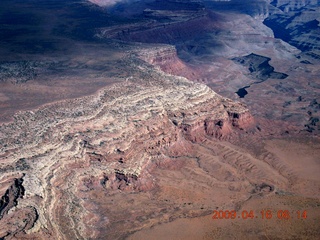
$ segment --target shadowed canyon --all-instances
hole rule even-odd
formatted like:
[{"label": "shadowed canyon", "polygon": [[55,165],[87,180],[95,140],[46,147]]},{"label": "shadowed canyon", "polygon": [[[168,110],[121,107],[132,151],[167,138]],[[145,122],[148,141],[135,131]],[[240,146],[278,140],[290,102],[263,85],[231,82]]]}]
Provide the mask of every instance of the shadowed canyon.
[{"label": "shadowed canyon", "polygon": [[208,1],[204,0],[143,0],[139,1],[103,0],[1,0],[0,8],[0,239],[111,239],[189,239],[318,239],[320,235],[320,121],[320,2],[316,0],[245,0]]}]

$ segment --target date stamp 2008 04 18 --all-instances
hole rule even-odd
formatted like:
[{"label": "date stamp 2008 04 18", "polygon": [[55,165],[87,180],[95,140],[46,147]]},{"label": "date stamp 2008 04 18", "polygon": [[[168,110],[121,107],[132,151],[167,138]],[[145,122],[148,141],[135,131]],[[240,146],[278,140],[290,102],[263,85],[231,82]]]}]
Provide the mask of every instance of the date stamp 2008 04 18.
[{"label": "date stamp 2008 04 18", "polygon": [[256,213],[252,210],[243,210],[240,212],[238,212],[234,210],[228,211],[230,210],[219,210],[221,211],[214,210],[213,213],[212,219],[237,219],[237,218],[246,220],[247,219],[265,219],[269,220],[275,217],[278,219],[286,220],[295,219],[307,219],[307,212],[306,210],[291,212],[288,210],[280,210],[276,211],[268,210],[262,210],[258,213]]}]

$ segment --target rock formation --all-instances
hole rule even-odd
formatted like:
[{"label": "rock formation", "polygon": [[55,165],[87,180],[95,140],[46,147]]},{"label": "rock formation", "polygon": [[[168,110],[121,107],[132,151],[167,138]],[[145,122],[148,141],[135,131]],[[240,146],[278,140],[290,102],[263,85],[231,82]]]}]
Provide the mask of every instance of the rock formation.
[{"label": "rock formation", "polygon": [[135,56],[154,66],[159,68],[163,71],[167,73],[185,77],[192,80],[195,76],[199,76],[198,70],[189,65],[183,61],[178,57],[176,48],[171,45],[160,45],[158,46],[153,46],[149,48],[144,48],[137,50],[139,51],[134,51]]},{"label": "rock formation", "polygon": [[306,6],[311,5],[315,6],[318,4],[318,0],[296,0],[292,1],[288,0],[275,0],[271,2],[271,4],[279,8],[285,12],[293,11],[298,10]]},{"label": "rock formation", "polygon": [[290,11],[285,13],[281,13],[273,15],[266,19],[265,19],[264,23],[274,31],[275,37],[280,38],[301,50],[314,58],[319,59],[320,52],[319,37],[320,37],[319,24],[320,19],[319,14],[320,10],[319,6],[315,2],[315,6],[311,0],[309,4],[308,1],[296,1],[303,5],[299,7],[299,11]]},{"label": "rock formation", "polygon": [[18,238],[27,233],[27,237],[34,239],[47,239],[51,237],[59,239],[80,239],[97,238],[101,232],[98,227],[106,224],[107,214],[100,215],[95,209],[95,201],[103,200],[103,196],[98,197],[90,192],[99,189],[109,195],[119,191],[137,192],[151,190],[157,185],[150,173],[156,164],[161,164],[171,157],[184,155],[191,151],[193,142],[202,142],[209,136],[220,139],[229,137],[233,132],[252,127],[254,122],[252,117],[244,106],[221,97],[204,85],[193,83],[183,78],[166,75],[143,66],[134,66],[140,69],[131,80],[100,91],[92,96],[50,104],[33,111],[21,112],[16,115],[14,121],[1,126],[1,184],[1,188],[0,222],[7,227],[1,229],[0,236],[7,239]]},{"label": "rock formation", "polygon": [[[0,17],[0,29],[4,33],[0,43],[0,239],[128,239],[135,234],[159,225],[171,224],[177,220],[198,220],[201,215],[211,218],[209,226],[197,228],[199,236],[192,239],[247,239],[249,234],[252,239],[318,238],[319,234],[320,199],[319,164],[320,101],[319,96],[319,62],[317,58],[317,21],[310,4],[300,8],[302,1],[294,1],[301,14],[291,10],[286,14],[283,10],[289,1],[257,1],[253,0],[207,1],[168,0],[150,1],[67,1],[18,1],[2,0],[0,9],[9,13]],[[231,219],[228,224],[212,222],[212,210],[240,212],[251,209],[260,214],[262,208],[274,211],[288,209],[292,213],[308,211],[308,219],[293,219],[279,223],[279,219],[257,219],[241,222]],[[279,39],[275,39],[272,31],[261,22],[265,19],[275,24],[289,36],[286,41],[299,47],[302,51]],[[247,93],[246,97],[239,99],[241,89]]]}]

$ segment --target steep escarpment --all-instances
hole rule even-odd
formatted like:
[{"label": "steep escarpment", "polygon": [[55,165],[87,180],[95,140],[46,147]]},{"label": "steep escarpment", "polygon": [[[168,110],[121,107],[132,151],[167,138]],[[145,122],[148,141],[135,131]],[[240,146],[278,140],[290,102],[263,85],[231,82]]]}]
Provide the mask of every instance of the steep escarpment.
[{"label": "steep escarpment", "polygon": [[[202,224],[196,230],[209,239],[247,238],[248,232],[253,239],[285,239],[319,235],[319,190],[318,158],[320,151],[317,135],[319,128],[319,87],[316,80],[320,69],[309,59],[290,47],[279,40],[274,40],[271,31],[251,16],[264,17],[266,1],[229,1],[237,6],[231,11],[216,13],[203,9],[199,1],[175,0],[161,1],[125,1],[109,11],[80,0],[71,2],[59,1],[15,1],[13,8],[7,0],[1,6],[10,5],[10,11],[1,25],[7,31],[1,45],[0,84],[1,116],[17,112],[12,119],[0,124],[0,239],[124,239],[136,232],[178,219],[191,220],[203,215],[211,219],[210,225],[204,229]],[[241,226],[234,221],[223,235],[210,215],[214,211],[234,211],[239,215],[252,208],[258,214],[264,209],[272,208],[274,218],[266,223],[265,219],[243,221]],[[283,228],[289,221],[280,223],[274,212],[281,209],[308,211],[308,219],[293,219],[289,228]],[[226,96],[237,98],[234,93],[237,88],[250,85],[250,92],[243,102],[249,103],[251,112],[245,105],[220,96],[209,88],[215,89]],[[31,9],[50,21],[29,18],[27,12]],[[34,23],[41,23],[35,32],[47,29],[42,35],[29,36],[34,27]],[[207,83],[210,87],[190,81],[176,74]],[[12,16],[21,16],[13,31]],[[175,43],[175,47],[154,43]],[[282,141],[272,141],[273,137],[286,138]],[[30,29],[22,20],[30,19]],[[284,79],[280,72],[289,73],[288,77]],[[252,7],[246,16],[242,10]],[[92,39],[94,31],[100,39]],[[314,135],[305,139],[298,136]],[[149,236],[138,239],[154,239]],[[121,13],[116,17],[108,14]],[[245,67],[234,62],[234,58]],[[108,2],[96,0],[99,4]],[[53,46],[58,47],[52,54]]]},{"label": "steep escarpment", "polygon": [[145,61],[152,65],[160,67],[161,70],[168,73],[173,74],[182,70],[186,68],[186,67],[185,63],[178,58],[176,49],[175,47],[171,45],[166,45],[168,46],[150,47],[148,50],[147,48],[140,50],[142,51],[137,51],[138,56]]},{"label": "steep escarpment", "polygon": [[148,21],[144,23],[129,24],[121,26],[104,28],[101,28],[100,32],[96,36],[99,38],[114,38],[126,41],[131,41],[149,43],[165,43],[170,44],[188,39],[191,39],[200,34],[208,32],[215,27],[215,23],[211,21],[210,17],[204,12],[195,12],[192,14],[189,12],[181,14],[188,14],[188,18],[181,20],[165,23],[152,21]]},{"label": "steep escarpment", "polygon": [[0,202],[0,219],[1,225],[0,236],[10,238],[11,236],[18,235],[33,228],[35,223],[38,219],[38,214],[36,208],[31,205],[29,206],[18,205],[19,201],[24,198],[25,191],[23,185],[23,174],[13,174],[9,177],[1,178],[1,184],[0,195],[2,196]]},{"label": "steep escarpment", "polygon": [[297,10],[309,5],[317,6],[318,2],[317,0],[280,0],[275,0],[271,2],[271,4],[282,10],[286,12],[291,11]]},{"label": "steep escarpment", "polygon": [[264,24],[269,27],[273,30],[276,38],[280,38],[285,41],[296,47],[310,56],[316,59],[319,59],[320,46],[319,43],[320,36],[319,17],[320,9],[318,4],[312,5],[305,4],[307,7],[302,7],[297,11],[291,11],[284,13],[276,14],[269,17],[265,19]]},{"label": "steep escarpment", "polygon": [[253,0],[245,0],[247,1],[239,0],[218,1],[220,0],[216,1],[204,1],[206,6],[207,6],[212,9],[229,12],[229,11],[241,13],[250,15],[251,16],[260,21],[269,16],[269,14],[274,12],[278,10],[277,9],[269,4],[269,1],[265,1],[263,0],[259,1]]},{"label": "steep escarpment", "polygon": [[147,48],[146,47],[133,52],[137,57],[154,66],[159,68],[163,71],[170,74],[181,76],[185,77],[189,79],[195,79],[199,74],[199,70],[186,63],[178,57],[177,51],[175,47],[171,45],[157,45],[159,46],[154,46]]},{"label": "steep escarpment", "polygon": [[[126,234],[128,230],[136,229],[140,226],[132,220],[124,224],[130,228],[121,229],[117,218],[122,218],[122,213],[102,203],[112,199],[108,197],[123,192],[134,193],[156,190],[158,185],[151,173],[160,166],[180,166],[183,162],[172,164],[174,158],[193,154],[194,144],[203,142],[207,137],[226,138],[238,131],[250,128],[255,121],[244,106],[221,97],[204,85],[193,83],[184,78],[167,75],[153,70],[146,66],[136,66],[132,78],[128,81],[100,91],[96,95],[50,104],[33,111],[16,113],[14,122],[1,125],[1,182],[5,183],[1,192],[2,200],[0,207],[1,215],[0,223],[9,226],[0,230],[0,237],[13,238],[20,238],[25,235],[34,239],[47,239],[51,237],[62,239],[74,239],[103,238],[104,234],[111,234],[109,239]],[[21,225],[19,216],[26,216]]]}]

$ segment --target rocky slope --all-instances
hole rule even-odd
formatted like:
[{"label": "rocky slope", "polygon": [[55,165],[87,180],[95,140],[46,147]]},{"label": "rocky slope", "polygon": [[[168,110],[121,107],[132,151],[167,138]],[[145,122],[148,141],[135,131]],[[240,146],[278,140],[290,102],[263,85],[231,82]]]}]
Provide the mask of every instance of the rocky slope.
[{"label": "rocky slope", "polygon": [[[301,8],[302,13],[293,11],[286,13],[281,10],[279,3],[271,5],[264,1],[223,1],[205,2],[205,8],[192,11],[171,9],[165,4],[169,1],[164,1],[161,6],[151,5],[142,14],[145,21],[142,25],[138,22],[131,24],[123,24],[119,28],[113,27],[101,28],[96,36],[101,39],[112,38],[133,42],[152,43],[147,51],[141,49],[137,54],[140,58],[168,73],[186,77],[192,80],[204,83],[221,94],[232,99],[245,98],[245,101],[255,115],[263,118],[282,121],[292,125],[301,131],[318,132],[319,126],[313,119],[319,119],[318,113],[313,110],[307,110],[313,101],[318,102],[317,96],[318,91],[317,82],[319,70],[317,33],[318,29],[316,20],[318,12],[315,7],[306,2],[306,6]],[[245,59],[250,58],[241,68],[234,59]],[[255,12],[261,7],[267,11],[259,13]],[[275,105],[276,110],[268,108],[270,104]],[[310,117],[308,111],[313,112]],[[274,22],[272,26],[267,23]],[[280,33],[282,40],[278,39]],[[167,45],[161,45],[157,43],[164,43]],[[272,129],[272,124],[267,128]],[[264,22],[260,21],[266,18]]]},{"label": "rocky slope", "polygon": [[[131,193],[155,189],[157,184],[150,173],[159,164],[164,164],[175,156],[188,155],[192,150],[192,144],[203,141],[209,136],[216,138],[226,138],[235,131],[252,127],[254,123],[252,116],[244,106],[221,97],[204,85],[192,83],[184,78],[164,75],[145,66],[137,65],[134,77],[126,82],[100,91],[92,96],[50,104],[33,111],[21,112],[15,116],[15,121],[1,126],[1,189],[0,222],[1,226],[0,236],[9,239],[25,237],[31,239],[46,239],[53,237],[57,239],[79,239],[98,238],[107,230],[101,230],[102,226],[119,227],[112,218],[116,213],[111,208],[97,207],[105,197],[123,191]],[[101,209],[107,211],[102,214]],[[127,231],[120,231],[124,235]]]},{"label": "rocky slope", "polygon": [[319,59],[320,51],[319,38],[320,40],[320,27],[319,23],[320,19],[320,9],[319,4],[312,2],[315,4],[309,3],[308,5],[307,1],[300,4],[304,4],[299,7],[299,11],[290,11],[273,15],[264,20],[264,24],[269,27],[273,30],[276,38],[280,38],[287,42],[296,47],[310,56],[314,57],[315,59]]},{"label": "rocky slope", "polygon": [[170,74],[181,76],[185,77],[192,80],[195,76],[199,76],[199,69],[193,68],[192,66],[181,60],[177,54],[177,51],[175,47],[171,45],[160,45],[156,46],[154,45],[147,48],[142,48],[132,53],[137,57],[154,66],[159,68],[163,71]]},{"label": "rocky slope", "polygon": [[[262,209],[289,209],[294,213],[308,209],[308,221],[296,219],[280,223],[277,217],[267,223],[263,220],[238,222],[230,220],[225,232],[215,228],[220,225],[211,221],[206,230],[200,226],[195,232],[201,232],[211,239],[228,238],[246,238],[248,232],[253,239],[317,238],[319,234],[319,140],[317,134],[320,130],[319,119],[319,64],[316,59],[273,37],[272,31],[262,24],[261,19],[270,14],[269,1],[210,1],[207,6],[214,6],[218,12],[203,8],[204,4],[200,1],[175,0],[118,2],[109,12],[120,14],[113,17],[103,8],[78,0],[71,4],[64,1],[15,1],[9,15],[0,19],[0,28],[5,30],[5,36],[1,43],[0,85],[1,115],[9,122],[0,124],[0,239],[123,239],[143,230],[179,219],[189,220],[201,216],[210,216],[213,210],[254,210],[259,213]],[[237,100],[236,90],[250,85],[246,97],[239,100],[248,106],[221,96],[211,89]],[[23,21],[14,26],[11,16],[23,16],[31,21],[25,26]],[[23,14],[26,9],[32,9],[32,18]],[[31,29],[42,34],[29,37]],[[0,4],[3,10],[9,5],[7,0]],[[19,110],[10,123],[8,117]],[[93,1],[105,5],[108,1]],[[193,81],[174,75],[186,76]],[[41,23],[34,28],[34,22]],[[278,141],[270,138],[283,138]]]},{"label": "rocky slope", "polygon": [[285,12],[293,11],[298,10],[308,5],[315,6],[320,3],[319,2],[318,0],[280,0],[274,0],[270,3],[278,8],[279,8]]}]

